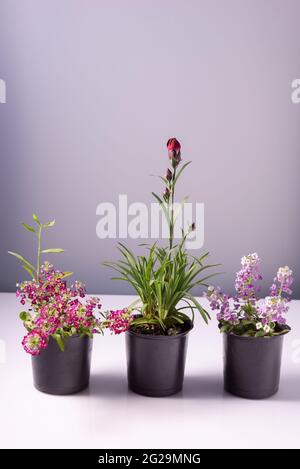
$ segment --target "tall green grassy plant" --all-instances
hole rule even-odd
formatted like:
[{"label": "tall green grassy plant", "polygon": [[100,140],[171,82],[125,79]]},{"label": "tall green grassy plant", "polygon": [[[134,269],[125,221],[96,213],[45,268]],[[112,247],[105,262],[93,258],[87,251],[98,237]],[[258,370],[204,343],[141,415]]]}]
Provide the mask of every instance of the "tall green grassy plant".
[{"label": "tall green grassy plant", "polygon": [[[112,279],[128,282],[135,290],[139,298],[129,308],[137,312],[132,323],[132,327],[139,328],[143,332],[151,331],[163,334],[176,334],[189,324],[194,321],[194,312],[198,311],[206,324],[210,318],[209,313],[203,308],[192,293],[193,288],[202,285],[208,287],[207,280],[216,274],[207,274],[208,270],[217,265],[205,265],[204,262],[208,256],[207,252],[199,258],[188,254],[185,247],[186,237],[196,229],[194,222],[186,232],[182,231],[182,241],[174,246],[174,229],[178,212],[174,211],[175,197],[175,189],[179,178],[190,162],[186,163],[178,172],[177,170],[181,160],[180,143],[175,139],[170,139],[167,144],[172,169],[168,168],[166,176],[161,178],[166,186],[162,197],[154,193],[154,197],[159,203],[168,223],[169,231],[169,245],[165,247],[160,247],[155,244],[147,248],[146,255],[136,255],[123,244],[119,243],[118,248],[123,258],[116,262],[108,262],[104,264],[118,272],[118,276]],[[180,206],[182,207],[186,199],[185,197]],[[185,312],[190,311],[190,316]]]}]

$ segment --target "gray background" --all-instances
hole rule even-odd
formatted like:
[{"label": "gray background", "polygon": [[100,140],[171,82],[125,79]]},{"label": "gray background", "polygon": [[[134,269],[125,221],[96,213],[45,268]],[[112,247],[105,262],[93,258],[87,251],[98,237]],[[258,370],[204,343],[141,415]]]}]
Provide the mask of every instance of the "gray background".
[{"label": "gray background", "polygon": [[[119,193],[128,194],[129,201],[151,202],[151,190],[160,190],[160,183],[148,176],[153,173],[164,173],[167,162],[165,143],[168,137],[175,136],[183,143],[183,159],[193,159],[193,166],[181,183],[179,195],[190,194],[190,201],[205,202],[205,250],[211,251],[211,260],[222,263],[227,274],[217,281],[230,290],[241,255],[256,250],[264,260],[265,286],[269,285],[278,266],[287,264],[294,269],[298,280],[299,236],[298,186],[300,141],[299,134],[300,106],[291,103],[291,81],[300,76],[300,0],[194,0],[106,0],[22,0],[0,0],[0,75],[7,83],[7,104],[0,106],[0,152],[1,158],[0,191],[1,224],[0,241],[0,291],[13,291],[17,280],[24,278],[17,262],[6,254],[7,249],[17,250],[31,258],[34,240],[17,225],[22,221],[29,221],[34,210],[45,220],[56,217],[57,227],[47,236],[47,247],[63,247],[68,251],[56,260],[57,267],[75,271],[77,277],[85,281],[91,293],[121,293],[130,291],[126,284],[109,281],[111,273],[101,265],[101,260],[117,258],[116,240],[99,240],[96,236],[96,207],[100,201],[116,202]],[[133,248],[138,242],[129,239],[128,244]],[[300,290],[296,280],[295,291],[299,298]]]}]

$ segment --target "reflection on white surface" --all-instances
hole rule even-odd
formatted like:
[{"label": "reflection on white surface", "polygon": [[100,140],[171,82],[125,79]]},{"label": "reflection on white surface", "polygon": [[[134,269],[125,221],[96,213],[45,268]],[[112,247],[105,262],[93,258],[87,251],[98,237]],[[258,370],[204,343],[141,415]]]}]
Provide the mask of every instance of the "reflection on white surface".
[{"label": "reflection on white surface", "polygon": [[[190,335],[184,389],[180,394],[163,398],[152,398],[140,396],[128,391],[127,387],[124,336],[95,337],[94,343],[91,380],[89,389],[73,396],[53,396],[40,393],[33,388],[30,358],[22,349],[21,342],[24,331],[18,316],[19,306],[13,294],[0,294],[0,332],[7,345],[7,362],[0,367],[0,414],[1,418],[0,437],[0,447],[35,447],[76,448],[80,447],[109,448],[222,448],[238,447],[269,448],[299,447],[300,391],[300,363],[294,360],[295,342],[300,336],[300,301],[293,301],[289,315],[292,330],[285,338],[280,391],[268,400],[253,401],[231,396],[223,391],[222,372],[222,341],[214,320],[206,327],[200,320]],[[103,308],[114,308],[126,306],[133,300],[130,296],[102,296]]]},{"label": "reflection on white surface", "polygon": [[4,340],[0,339],[0,364],[4,364],[6,361],[6,345]]},{"label": "reflection on white surface", "polygon": [[6,84],[4,80],[2,79],[0,79],[0,102],[1,104],[5,104],[6,102]]},{"label": "reflection on white surface", "polygon": [[292,359],[293,363],[298,364],[300,364],[300,339],[296,339],[292,341]]}]

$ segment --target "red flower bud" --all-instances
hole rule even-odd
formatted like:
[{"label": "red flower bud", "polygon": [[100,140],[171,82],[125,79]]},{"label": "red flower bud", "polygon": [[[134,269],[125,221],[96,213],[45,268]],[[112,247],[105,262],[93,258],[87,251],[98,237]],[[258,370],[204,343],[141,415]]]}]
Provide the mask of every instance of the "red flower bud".
[{"label": "red flower bud", "polygon": [[169,151],[172,150],[174,150],[176,153],[180,151],[181,147],[181,145],[179,141],[175,138],[170,138],[167,143],[167,147]]},{"label": "red flower bud", "polygon": [[170,190],[167,188],[166,188],[163,194],[163,198],[165,202],[168,202],[170,198]]},{"label": "red flower bud", "polygon": [[171,160],[173,168],[175,169],[179,164],[181,161],[181,155],[180,150],[179,152],[171,157],[169,154],[169,156]]},{"label": "red flower bud", "polygon": [[172,179],[173,175],[170,169],[168,167],[167,171],[166,176],[165,176],[168,182],[169,180],[169,183]]},{"label": "red flower bud", "polygon": [[179,141],[176,138],[172,138],[168,140],[167,145],[167,146],[169,157],[172,163],[173,168],[177,167],[181,160],[181,146]]}]

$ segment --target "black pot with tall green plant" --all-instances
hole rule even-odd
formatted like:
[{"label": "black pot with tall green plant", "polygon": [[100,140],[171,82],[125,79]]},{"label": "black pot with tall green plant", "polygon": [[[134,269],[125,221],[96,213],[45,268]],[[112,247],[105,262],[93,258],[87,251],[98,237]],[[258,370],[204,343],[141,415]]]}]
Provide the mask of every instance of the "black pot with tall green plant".
[{"label": "black pot with tall green plant", "polygon": [[[193,289],[201,285],[207,286],[206,281],[215,274],[206,274],[207,270],[216,265],[204,265],[208,252],[199,257],[189,254],[186,248],[187,238],[191,238],[196,228],[195,223],[190,224],[186,229],[182,229],[182,239],[176,245],[174,236],[176,220],[187,198],[179,204],[175,204],[175,189],[179,178],[190,162],[185,163],[180,169],[181,155],[181,145],[176,139],[172,137],[167,143],[170,165],[165,176],[160,177],[164,184],[163,196],[153,194],[165,216],[169,230],[169,244],[165,248],[155,244],[147,247],[144,255],[136,255],[124,245],[119,243],[119,250],[123,259],[115,262],[104,263],[119,273],[114,279],[128,282],[138,295],[138,299],[125,310],[126,318],[131,312],[131,320],[126,322],[126,350],[129,388],[140,394],[159,397],[173,394],[181,390],[183,385],[188,336],[194,324],[194,312],[198,311],[206,324],[210,318],[208,312],[204,309],[192,293]],[[122,315],[114,319],[118,326],[123,324]]]}]

